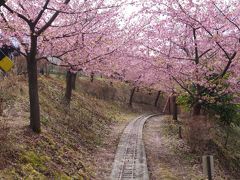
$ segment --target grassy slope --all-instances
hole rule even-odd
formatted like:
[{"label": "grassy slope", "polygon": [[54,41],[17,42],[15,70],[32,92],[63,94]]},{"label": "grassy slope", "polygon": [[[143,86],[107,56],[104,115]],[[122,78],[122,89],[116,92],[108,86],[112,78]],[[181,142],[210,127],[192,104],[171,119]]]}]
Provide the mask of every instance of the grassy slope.
[{"label": "grassy slope", "polygon": [[[126,103],[126,105],[129,101],[130,94],[133,87],[129,84],[127,84],[123,82],[97,77],[94,79],[94,83],[91,83],[88,77],[80,77],[77,82],[78,83],[80,88],[78,89],[82,91],[82,92],[86,92],[90,95],[106,100],[115,100]],[[154,103],[158,92],[150,89],[141,87],[139,91],[135,91],[134,95],[133,102],[137,107],[139,109],[143,108],[144,110],[148,109],[150,104],[151,110]],[[160,101],[162,97],[161,97],[158,104],[158,107],[163,108],[164,104],[165,104],[165,100]]]},{"label": "grassy slope", "polygon": [[229,136],[227,146],[225,146],[227,130],[222,128],[216,128],[215,131],[214,143],[215,147],[217,153],[216,154],[220,160],[220,162],[226,170],[227,170],[233,173],[235,177],[240,177],[240,128],[236,127],[232,127],[234,128],[229,129]]},{"label": "grassy slope", "polygon": [[41,108],[42,133],[39,136],[31,132],[28,127],[29,121],[29,112],[27,84],[26,80],[22,77],[10,77],[1,83],[0,95],[3,100],[3,113],[0,117],[0,140],[1,144],[0,149],[0,179],[38,178],[45,179],[54,178],[69,179],[73,177],[80,179],[86,179],[94,177],[92,162],[90,158],[97,148],[107,136],[110,130],[110,125],[116,122],[117,119],[125,120],[129,114],[127,110],[123,108],[121,104],[114,102],[105,101],[97,99],[82,92],[74,92],[70,108],[65,106],[63,102],[64,86],[64,80],[55,78],[39,77],[39,93]]},{"label": "grassy slope", "polygon": [[[213,122],[210,123],[213,125],[210,129],[206,128],[206,129],[211,135],[210,142],[200,142],[199,140],[207,136],[207,132],[197,132],[193,135],[200,137],[195,142],[196,147],[197,151],[184,151],[184,148],[176,146],[178,145],[177,141],[180,142],[178,135],[178,129],[179,125],[173,121],[171,116],[166,116],[163,122],[165,124],[161,128],[165,136],[167,136],[170,141],[175,139],[175,143],[171,142],[173,151],[174,149],[174,154],[179,156],[185,164],[191,164],[194,162],[201,166],[201,161],[202,155],[211,154],[214,156],[215,172],[215,179],[238,179],[240,176],[240,170],[239,172],[240,162],[240,130],[237,128],[232,129],[230,133],[227,149],[224,145],[226,132],[222,129],[215,123]],[[191,144],[187,143],[187,137],[186,132],[189,127],[186,124],[182,118],[179,118],[180,121],[184,123],[182,124],[183,130],[183,138],[185,145],[191,149]],[[197,119],[195,122],[196,127],[201,127],[201,124],[197,123]],[[201,149],[205,146],[208,146],[209,150],[205,150]],[[198,170],[202,171],[202,167]],[[201,179],[200,177],[195,179]]]},{"label": "grassy slope", "polygon": [[[60,78],[55,78],[39,77],[39,92],[41,107],[42,134],[38,135],[31,132],[28,127],[29,123],[28,89],[26,79],[22,77],[11,77],[1,82],[0,87],[0,98],[3,102],[0,108],[4,110],[0,118],[0,179],[14,179],[26,178],[31,179],[35,178],[46,179],[70,179],[74,177],[77,179],[95,179],[101,172],[96,172],[97,167],[101,166],[102,160],[106,156],[105,152],[100,155],[100,159],[94,157],[109,138],[109,133],[113,133],[111,129],[118,120],[126,121],[127,119],[132,118],[139,112],[139,108],[132,113],[125,104],[114,102],[109,97],[114,94],[114,87],[117,92],[114,97],[121,97],[124,101],[129,95],[129,86],[123,83],[113,82],[113,89],[108,80],[98,79],[92,85],[87,78],[81,78],[77,82],[77,90],[73,94],[73,100],[69,109],[63,102],[65,80]],[[222,144],[224,143],[223,132],[219,130],[219,135],[215,142],[218,147],[218,155],[225,158],[220,159],[225,166],[230,168],[231,171],[238,171],[240,154],[239,149],[240,143],[239,139],[240,135],[239,129],[235,129],[230,136],[228,148],[226,150]],[[183,158],[186,163],[194,161],[200,162],[200,155],[186,153],[180,150],[174,152]],[[176,125],[172,124],[167,125],[162,129],[170,140],[177,136],[177,132]],[[109,142],[107,148],[111,148],[112,144],[117,145],[117,137]],[[111,166],[111,158],[106,166]],[[103,100],[95,98],[94,93]],[[222,170],[218,167],[218,172]],[[89,93],[89,87],[92,91]]]},{"label": "grassy slope", "polygon": [[204,179],[201,173],[200,162],[199,164],[198,158],[196,154],[190,152],[188,145],[182,140],[178,139],[177,135],[178,129],[177,125],[171,120],[171,116],[162,116],[158,117],[155,117],[146,123],[144,130],[144,141],[145,141],[147,157],[149,169],[150,179],[176,180],[191,179],[195,180],[199,179]]}]

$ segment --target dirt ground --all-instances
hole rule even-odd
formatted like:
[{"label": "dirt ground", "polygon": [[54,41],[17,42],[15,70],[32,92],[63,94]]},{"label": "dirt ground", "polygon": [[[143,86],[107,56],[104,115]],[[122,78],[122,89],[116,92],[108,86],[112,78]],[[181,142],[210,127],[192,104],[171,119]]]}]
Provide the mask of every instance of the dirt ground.
[{"label": "dirt ground", "polygon": [[[177,127],[172,121],[170,116],[161,116],[149,119],[145,125],[144,132],[144,140],[149,172],[151,180],[203,180],[207,178],[202,175],[201,155],[192,153],[189,146],[182,140],[178,138]],[[233,180],[234,178],[229,177],[220,167],[215,158],[215,172],[214,179],[218,180],[222,180],[226,179]]]}]

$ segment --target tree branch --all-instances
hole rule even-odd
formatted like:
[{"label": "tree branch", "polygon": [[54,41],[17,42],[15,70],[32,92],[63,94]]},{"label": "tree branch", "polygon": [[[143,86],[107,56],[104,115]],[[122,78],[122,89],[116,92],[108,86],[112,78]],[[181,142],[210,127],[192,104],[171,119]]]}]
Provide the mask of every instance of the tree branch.
[{"label": "tree branch", "polygon": [[9,12],[13,14],[13,13],[17,14],[17,16],[23,20],[30,26],[32,25],[32,23],[28,18],[21,14],[13,10],[5,4],[2,6],[5,7]]},{"label": "tree branch", "polygon": [[43,14],[47,8],[48,4],[49,4],[50,0],[46,0],[46,1],[43,7],[42,8],[42,9],[39,13],[35,20],[34,20],[33,24],[36,26]]},{"label": "tree branch", "polygon": [[[59,10],[55,12],[49,20],[41,29],[36,32],[37,35],[39,35],[43,33],[50,25],[51,27],[51,25],[58,16],[60,14],[60,10]],[[65,0],[64,4],[67,5],[70,1],[71,0]]]},{"label": "tree branch", "polygon": [[218,11],[231,23],[240,31],[240,26],[228,17],[214,2],[212,2]]},{"label": "tree branch", "polygon": [[172,74],[171,76],[176,83],[184,90],[189,93],[189,95],[193,97],[193,96],[192,92],[185,87],[184,88],[184,84],[183,86]]}]

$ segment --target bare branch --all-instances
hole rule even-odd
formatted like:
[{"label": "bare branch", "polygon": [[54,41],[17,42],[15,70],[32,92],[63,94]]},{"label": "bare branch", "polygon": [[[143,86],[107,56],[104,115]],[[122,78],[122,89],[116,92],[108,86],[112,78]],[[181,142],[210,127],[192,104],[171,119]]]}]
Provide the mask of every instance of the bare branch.
[{"label": "bare branch", "polygon": [[231,23],[240,31],[240,26],[228,17],[214,2],[212,2],[218,11]]},{"label": "bare branch", "polygon": [[30,26],[32,25],[32,23],[28,18],[21,14],[13,10],[5,4],[2,6],[5,7],[9,12],[13,14],[13,13],[17,14],[17,16],[23,20]]},{"label": "bare branch", "polygon": [[50,0],[46,0],[46,1],[43,7],[42,8],[42,9],[39,13],[35,20],[34,21],[33,23],[36,27],[36,25],[40,19],[47,8],[48,4],[49,4]]},{"label": "bare branch", "polygon": [[[58,16],[60,14],[60,10],[56,11],[45,25],[39,30],[38,30],[36,34],[39,35],[43,33],[50,25],[51,27],[51,25]],[[67,5],[70,1],[71,0],[65,0],[64,4]]]}]

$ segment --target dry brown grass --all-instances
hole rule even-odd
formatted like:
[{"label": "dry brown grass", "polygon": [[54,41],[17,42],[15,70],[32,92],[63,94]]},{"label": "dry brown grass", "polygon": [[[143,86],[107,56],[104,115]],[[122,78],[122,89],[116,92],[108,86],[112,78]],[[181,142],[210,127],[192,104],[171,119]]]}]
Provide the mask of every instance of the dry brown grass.
[{"label": "dry brown grass", "polygon": [[[79,179],[83,178],[87,179],[89,178],[96,179],[96,175],[101,174],[106,171],[109,172],[109,168],[111,159],[107,158],[110,151],[113,156],[121,130],[117,131],[112,130],[126,123],[129,118],[134,116],[138,113],[145,111],[147,106],[135,105],[133,109],[129,109],[125,103],[108,99],[109,91],[100,88],[105,87],[111,88],[107,81],[99,80],[94,83],[94,88],[98,91],[102,93],[106,92],[106,98],[98,98],[87,92],[88,87],[83,84],[78,84],[77,90],[73,92],[73,97],[70,106],[65,105],[63,99],[65,87],[65,78],[47,77],[43,76],[39,77],[39,92],[41,116],[42,132],[40,135],[34,134],[29,128],[29,116],[28,85],[25,76],[11,76],[2,80],[0,87],[0,99],[2,99],[2,115],[0,115],[0,160],[0,179],[69,179],[74,178]],[[124,83],[114,82],[114,88],[121,90],[128,87]],[[108,165],[103,167],[99,170],[97,170],[103,161],[106,161]],[[109,141],[109,137],[114,137],[113,141]]]},{"label": "dry brown grass", "polygon": [[191,152],[195,154],[199,154],[200,156],[209,154],[214,156],[214,159],[216,167],[216,172],[221,176],[217,178],[223,177],[235,179],[240,176],[239,175],[240,160],[239,155],[239,149],[240,141],[239,142],[240,132],[237,128],[231,128],[229,135],[229,143],[227,147],[224,146],[226,138],[226,129],[219,123],[217,119],[211,116],[201,116],[193,117],[188,114],[184,114],[180,116],[180,120],[182,124],[183,132],[183,137],[191,149]]},{"label": "dry brown grass", "polygon": [[208,117],[202,116],[195,116],[191,117],[185,116],[181,118],[181,119],[183,123],[184,127],[183,135],[187,141],[193,151],[204,152],[208,153],[207,152],[211,151],[210,147],[209,146],[209,142],[213,139],[214,135],[212,130],[214,127],[214,126],[213,122],[210,121]]},{"label": "dry brown grass", "polygon": [[203,179],[203,176],[201,172],[201,168],[197,156],[191,153],[190,148],[184,141],[178,138],[178,134],[177,132],[178,128],[178,124],[176,124],[172,121],[170,116],[164,116],[159,117],[155,117],[149,120],[146,125],[144,129],[144,135],[145,145],[150,173],[150,178],[154,180],[165,180],[169,179],[173,180],[196,179]]},{"label": "dry brown grass", "polygon": [[[200,121],[202,121],[202,125],[199,127],[194,125],[196,132],[191,131],[191,136],[192,135],[201,137],[188,137],[190,133],[185,133],[189,130],[184,130],[184,139],[179,139],[178,134],[178,130],[179,124],[172,120],[172,116],[166,116],[163,118],[156,118],[151,121],[146,125],[145,132],[145,143],[147,144],[146,148],[148,156],[149,162],[152,178],[157,180],[164,179],[194,179],[199,180],[205,178],[202,174],[202,164],[201,160],[202,156],[211,153],[214,157],[215,171],[214,175],[214,179],[218,180],[229,179],[237,180],[239,176],[234,176],[233,171],[229,171],[223,167],[221,161],[224,158],[218,155],[219,150],[212,146],[212,139],[210,142],[211,148],[207,143],[209,140],[214,138],[210,133],[206,138],[204,134],[200,135],[197,131],[204,130],[210,128],[212,131],[212,122],[206,122],[206,119],[200,117]],[[196,149],[193,152],[193,147],[190,146],[189,139],[194,140],[199,139],[200,141],[192,143]],[[187,120],[180,119],[183,123],[183,128],[185,129],[185,121]],[[206,145],[202,147],[202,142],[206,142]],[[208,124],[207,128],[203,127]],[[199,123],[195,121],[196,125]]]},{"label": "dry brown grass", "polygon": [[63,98],[65,85],[65,81],[60,79],[43,77],[39,77],[39,92],[41,112],[42,133],[39,135],[32,133],[28,127],[29,121],[28,89],[26,79],[21,76],[12,76],[4,80],[0,85],[0,95],[3,99],[3,112],[0,118],[0,157],[1,161],[0,166],[0,179],[50,179],[69,179],[73,178],[80,179],[94,178],[94,160],[92,157],[97,151],[99,147],[103,145],[103,141],[108,135],[111,129],[111,125],[115,124],[118,119],[124,119],[126,112],[120,103],[112,103],[104,101],[77,91],[73,93],[73,98],[70,107],[66,107],[63,102]]},{"label": "dry brown grass", "polygon": [[[128,103],[132,88],[134,88],[130,85],[120,81],[101,78],[96,78],[93,83],[91,83],[89,78],[85,77],[79,77],[76,84],[77,88],[78,89],[83,92],[91,95],[96,97],[100,99],[109,100],[119,101],[124,103],[126,104]],[[143,88],[141,88],[135,92],[133,100],[134,106],[134,107],[139,108],[139,105],[145,109],[149,106],[153,107],[157,95],[157,91],[147,89],[142,87]],[[158,105],[158,107],[162,107],[164,105],[165,101],[164,101],[160,98]]]},{"label": "dry brown grass", "polygon": [[7,155],[10,148],[10,144],[9,131],[10,131],[9,127],[5,121],[1,119],[0,122],[0,144],[1,142],[0,149],[0,160],[1,158],[0,165],[0,169],[4,169],[2,168],[4,167],[6,162],[4,161],[6,158],[6,153]]}]

